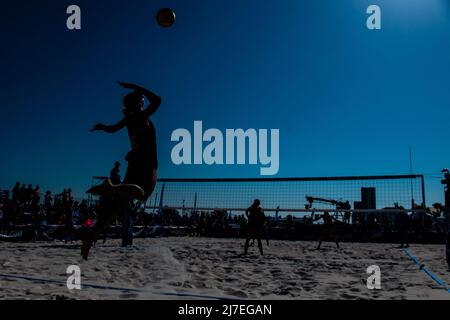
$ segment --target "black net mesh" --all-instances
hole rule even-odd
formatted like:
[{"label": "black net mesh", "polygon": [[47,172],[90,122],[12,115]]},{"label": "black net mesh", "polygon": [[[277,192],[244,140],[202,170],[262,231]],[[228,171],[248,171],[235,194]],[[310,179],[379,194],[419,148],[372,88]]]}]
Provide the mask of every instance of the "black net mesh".
[{"label": "black net mesh", "polygon": [[[162,205],[174,208],[199,209],[227,209],[231,211],[238,211],[249,207],[255,199],[260,199],[262,205],[266,211],[280,209],[280,210],[335,209],[337,204],[348,202],[352,209],[380,209],[391,208],[397,205],[412,210],[413,203],[420,208],[424,205],[423,186],[423,176],[415,175],[413,176],[344,177],[330,178],[300,178],[278,179],[159,179],[156,189],[146,204],[151,208],[158,208]],[[312,203],[307,201],[307,197],[314,199]]]}]

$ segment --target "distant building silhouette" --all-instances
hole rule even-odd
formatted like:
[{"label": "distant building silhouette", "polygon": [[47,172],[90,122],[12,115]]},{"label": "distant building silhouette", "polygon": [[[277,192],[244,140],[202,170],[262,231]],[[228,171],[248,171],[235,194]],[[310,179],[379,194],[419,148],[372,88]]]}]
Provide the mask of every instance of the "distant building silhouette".
[{"label": "distant building silhouette", "polygon": [[372,210],[376,209],[376,188],[370,187],[364,187],[362,188],[361,189],[361,201],[358,201],[354,202],[354,207],[356,210],[360,210],[365,209]]}]

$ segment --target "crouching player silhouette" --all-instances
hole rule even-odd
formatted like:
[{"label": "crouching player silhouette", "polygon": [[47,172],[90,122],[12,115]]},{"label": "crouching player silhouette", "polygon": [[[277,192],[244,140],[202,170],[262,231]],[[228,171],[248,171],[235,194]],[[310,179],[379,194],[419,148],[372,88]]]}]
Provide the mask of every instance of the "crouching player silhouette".
[{"label": "crouching player silhouette", "polygon": [[[118,82],[123,87],[134,91],[126,95],[123,100],[124,110],[124,118],[114,125],[96,124],[90,131],[103,131],[109,133],[114,133],[126,127],[128,131],[131,146],[131,150],[126,157],[128,165],[123,184],[115,185],[108,179],[102,184],[92,188],[86,192],[100,197],[100,202],[97,211],[97,222],[91,232],[84,239],[81,252],[82,257],[87,260],[92,244],[111,219],[121,212],[123,216],[124,231],[122,246],[132,245],[131,212],[134,200],[145,202],[153,192],[157,181],[157,170],[158,166],[157,155],[156,130],[150,118],[158,109],[161,103],[161,98],[145,88],[133,84]],[[149,106],[144,109],[145,97],[149,102]]]}]

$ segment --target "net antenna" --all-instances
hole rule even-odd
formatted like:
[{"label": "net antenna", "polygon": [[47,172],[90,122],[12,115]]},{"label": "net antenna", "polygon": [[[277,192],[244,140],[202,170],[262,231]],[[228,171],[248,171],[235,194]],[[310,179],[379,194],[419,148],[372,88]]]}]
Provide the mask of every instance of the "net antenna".
[{"label": "net antenna", "polygon": [[193,213],[196,214],[197,202],[197,194],[199,193],[195,192],[194,205]]},{"label": "net antenna", "polygon": [[152,213],[155,213],[157,200],[158,198],[158,192],[155,192],[155,196],[154,203],[152,211]]},{"label": "net antenna", "polygon": [[[410,174],[412,177],[413,174],[413,170],[412,153],[412,148],[413,147],[409,146],[409,156]],[[411,208],[414,209],[415,205],[414,199],[413,188],[413,181],[411,177],[411,181],[410,185],[411,189],[411,199],[412,203],[411,204]]]},{"label": "net antenna", "polygon": [[160,194],[159,211],[158,213],[161,215],[163,214],[163,203],[165,187],[165,183],[163,183],[162,188]]}]

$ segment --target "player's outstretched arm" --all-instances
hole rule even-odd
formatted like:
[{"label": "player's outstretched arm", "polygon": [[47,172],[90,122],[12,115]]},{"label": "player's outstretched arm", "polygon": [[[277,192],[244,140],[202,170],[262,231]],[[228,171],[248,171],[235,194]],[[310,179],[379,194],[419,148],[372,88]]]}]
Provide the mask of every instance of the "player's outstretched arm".
[{"label": "player's outstretched arm", "polygon": [[117,123],[113,125],[106,125],[99,123],[93,126],[93,127],[91,130],[91,132],[98,131],[103,131],[109,133],[114,133],[120,130],[125,127],[125,119],[123,119]]},{"label": "player's outstretched arm", "polygon": [[158,109],[161,103],[161,98],[152,92],[142,87],[135,84],[129,83],[124,83],[119,81],[118,83],[123,87],[127,89],[135,90],[135,91],[140,93],[145,96],[146,99],[150,102],[148,106],[144,111],[145,115],[149,117],[150,116],[154,114]]}]

